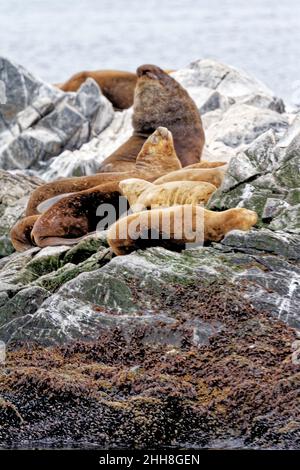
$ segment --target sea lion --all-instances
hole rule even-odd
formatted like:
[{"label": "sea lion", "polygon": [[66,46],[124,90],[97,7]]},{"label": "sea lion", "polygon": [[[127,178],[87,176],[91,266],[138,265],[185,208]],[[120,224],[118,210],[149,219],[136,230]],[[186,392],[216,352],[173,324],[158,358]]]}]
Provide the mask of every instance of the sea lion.
[{"label": "sea lion", "polygon": [[132,171],[124,172],[98,173],[90,176],[67,178],[62,179],[42,185],[35,189],[31,195],[27,207],[26,212],[26,216],[38,214],[38,207],[41,203],[59,195],[67,193],[74,193],[95,187],[108,182],[120,182],[121,180],[135,177],[151,181],[157,179],[159,175],[163,175],[182,167],[175,151],[172,135],[166,128],[159,127],[144,143],[136,159],[135,165]]},{"label": "sea lion", "polygon": [[84,71],[77,73],[64,83],[54,85],[57,87],[66,92],[76,92],[84,82],[89,78],[94,79],[99,85],[104,96],[106,96],[116,110],[121,110],[129,108],[133,104],[134,92],[137,80],[137,76],[136,73],[114,70],[101,70],[97,71]]},{"label": "sea lion", "polygon": [[173,78],[155,65],[143,65],[137,69],[138,80],[135,90],[132,122],[134,131],[131,137],[111,155],[104,160],[98,170],[102,172],[121,171],[131,171],[134,166],[136,158],[145,140],[160,126],[167,127],[173,136],[175,149],[183,167],[200,161],[205,138],[200,115],[195,103],[184,88]]},{"label": "sea lion", "polygon": [[122,193],[128,200],[131,210],[134,212],[140,211],[146,209],[152,209],[162,207],[168,207],[176,205],[194,204],[198,204],[202,205],[206,203],[217,188],[211,184],[206,182],[190,181],[178,181],[165,183],[160,185],[156,185],[139,179],[130,179],[128,180],[124,180],[119,183],[119,186]]},{"label": "sea lion", "polygon": [[177,170],[171,172],[160,177],[153,182],[156,185],[164,184],[165,183],[175,181],[202,181],[210,183],[218,188],[221,185],[224,178],[227,167],[226,165],[214,168],[184,168]]},{"label": "sea lion", "polygon": [[35,223],[39,217],[39,215],[35,215],[26,217],[17,222],[11,230],[10,235],[12,243],[15,249],[20,252],[24,251],[32,247],[33,244],[31,238],[31,232]]},{"label": "sea lion", "polygon": [[[105,216],[105,220],[109,220],[107,217],[107,211],[115,208],[119,217],[120,201],[121,195],[118,182],[110,182],[86,190],[69,195],[50,206],[43,214],[38,217],[33,227],[31,234],[31,238],[37,246],[42,247],[63,244],[73,244],[77,242],[84,236],[91,232],[95,231],[100,220]],[[101,213],[97,212],[98,207],[107,204]],[[128,205],[124,204],[123,212],[128,210]],[[117,216],[111,219],[111,223],[116,222]],[[114,214],[108,214],[110,216],[114,216]],[[106,228],[104,225],[102,229]]]},{"label": "sea lion", "polygon": [[222,212],[215,212],[207,210],[200,206],[194,205],[181,205],[168,208],[150,210],[135,213],[120,219],[108,229],[108,242],[111,248],[116,255],[125,255],[137,249],[152,246],[163,246],[169,249],[178,250],[183,249],[187,243],[201,243],[209,241],[219,241],[223,238],[225,234],[234,229],[248,231],[257,221],[257,215],[255,212],[241,208],[230,209]]}]

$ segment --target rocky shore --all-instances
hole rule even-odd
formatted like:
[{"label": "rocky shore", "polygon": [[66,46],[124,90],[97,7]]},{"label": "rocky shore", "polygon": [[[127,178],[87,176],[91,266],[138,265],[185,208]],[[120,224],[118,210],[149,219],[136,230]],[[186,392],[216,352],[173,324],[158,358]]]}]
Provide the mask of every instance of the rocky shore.
[{"label": "rocky shore", "polygon": [[299,410],[300,360],[296,353],[300,346],[300,116],[296,113],[286,112],[284,103],[262,84],[245,73],[211,60],[200,60],[173,74],[194,99],[202,116],[206,136],[205,159],[230,162],[222,185],[212,197],[207,207],[216,210],[243,207],[257,211],[259,224],[249,232],[232,231],[219,243],[175,253],[162,248],[152,248],[122,257],[112,257],[104,233],[89,236],[74,246],[34,248],[23,253],[15,253],[9,239],[9,229],[22,215],[31,191],[40,184],[60,177],[94,173],[100,162],[129,137],[131,130],[131,109],[117,113],[91,78],[75,93],[64,93],[34,77],[22,67],[0,58],[0,78],[6,85],[7,103],[0,108],[0,321],[0,340],[6,343],[7,357],[0,374],[0,446],[98,446],[130,447],[161,446],[296,448],[300,448],[300,414]]}]

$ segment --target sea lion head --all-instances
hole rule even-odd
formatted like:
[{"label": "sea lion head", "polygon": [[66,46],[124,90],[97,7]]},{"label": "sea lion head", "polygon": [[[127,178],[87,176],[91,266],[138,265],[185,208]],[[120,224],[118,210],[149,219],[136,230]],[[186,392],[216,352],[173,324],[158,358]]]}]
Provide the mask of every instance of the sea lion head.
[{"label": "sea lion head", "polygon": [[128,201],[130,206],[131,206],[136,203],[137,200],[140,196],[147,188],[152,188],[153,184],[145,180],[137,178],[132,178],[123,180],[119,183],[119,187],[122,194],[122,195],[126,197]]},{"label": "sea lion head", "polygon": [[219,241],[224,238],[227,233],[233,230],[238,230],[247,231],[251,229],[257,222],[258,218],[256,212],[243,208],[232,208],[227,210],[219,212],[211,211],[209,210],[205,211],[205,239],[209,241]]},{"label": "sea lion head", "polygon": [[251,210],[244,208],[231,208],[223,213],[227,213],[228,217],[226,223],[228,230],[226,231],[233,230],[237,230],[248,231],[257,223],[258,219],[257,213]]},{"label": "sea lion head", "polygon": [[199,114],[195,104],[186,91],[177,81],[156,65],[145,64],[137,68],[137,74],[138,78],[134,98],[134,104],[133,125],[136,132],[146,133],[153,132],[157,127],[162,126],[169,127],[174,122],[179,120],[183,123],[191,122],[196,117],[199,122]]}]

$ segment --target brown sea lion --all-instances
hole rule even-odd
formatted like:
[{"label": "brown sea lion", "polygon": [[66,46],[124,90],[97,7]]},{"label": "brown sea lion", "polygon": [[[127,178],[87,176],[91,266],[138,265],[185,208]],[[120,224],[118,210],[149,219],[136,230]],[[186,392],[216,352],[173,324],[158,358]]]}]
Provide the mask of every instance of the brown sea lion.
[{"label": "brown sea lion", "polygon": [[160,185],[156,185],[139,179],[131,179],[127,180],[123,180],[118,184],[122,193],[128,200],[132,211],[135,212],[147,209],[152,209],[162,207],[168,207],[176,205],[194,204],[198,204],[202,205],[206,203],[217,188],[213,185],[207,182],[189,181],[178,181],[166,183]]},{"label": "brown sea lion", "polygon": [[138,155],[134,166],[130,172],[123,172],[99,173],[95,175],[62,179],[39,186],[31,195],[27,207],[26,212],[26,216],[38,214],[38,206],[44,201],[62,194],[69,193],[74,193],[95,187],[108,182],[120,182],[121,180],[136,177],[151,181],[157,179],[158,175],[163,175],[177,169],[181,168],[181,164],[175,152],[172,135],[166,128],[160,127],[144,142],[143,146]]},{"label": "brown sea lion", "polygon": [[26,217],[21,220],[15,224],[10,233],[11,240],[14,247],[17,251],[21,252],[31,248],[33,244],[31,238],[31,234],[33,227],[35,223],[39,217],[39,215],[34,215],[32,216]]},{"label": "brown sea lion", "polygon": [[57,87],[66,92],[76,92],[84,82],[89,78],[94,79],[99,85],[104,96],[106,96],[115,108],[121,110],[129,108],[133,104],[134,92],[137,80],[137,75],[134,73],[115,70],[101,70],[97,71],[84,71],[77,73],[64,83],[54,85]]},{"label": "brown sea lion", "polygon": [[181,205],[168,208],[150,210],[135,213],[120,219],[108,229],[108,242],[111,248],[116,255],[125,255],[137,249],[144,248],[151,246],[163,246],[169,249],[183,249],[187,243],[203,243],[209,241],[220,241],[230,230],[237,229],[247,231],[257,222],[257,215],[255,212],[241,208],[236,208],[221,212],[215,212],[207,210],[200,206],[194,205]]},{"label": "brown sea lion", "polygon": [[[85,235],[96,230],[98,223],[104,218],[108,220],[106,211],[115,208],[118,213],[109,223],[113,223],[122,213],[119,213],[120,199],[121,195],[118,182],[109,182],[90,189],[69,195],[55,203],[41,215],[37,219],[34,225],[31,233],[31,237],[35,244],[40,247],[63,244],[73,244],[77,242]],[[101,213],[97,212],[98,207],[102,205],[103,209]],[[127,211],[128,207],[125,203],[123,211]],[[102,229],[108,228],[104,225]],[[114,214],[107,214],[113,217]]]},{"label": "brown sea lion", "polygon": [[135,91],[132,123],[134,131],[132,136],[100,165],[99,171],[103,172],[120,171],[130,171],[133,167],[137,156],[145,140],[160,126],[167,127],[172,133],[176,152],[180,161],[185,166],[199,162],[200,160],[205,138],[200,115],[195,103],[184,88],[173,78],[155,65],[143,65],[137,69],[138,80]]},{"label": "brown sea lion", "polygon": [[184,168],[171,172],[160,177],[153,182],[154,184],[158,185],[169,182],[176,181],[202,181],[210,183],[218,188],[221,185],[224,178],[227,167],[226,165],[214,168]]}]

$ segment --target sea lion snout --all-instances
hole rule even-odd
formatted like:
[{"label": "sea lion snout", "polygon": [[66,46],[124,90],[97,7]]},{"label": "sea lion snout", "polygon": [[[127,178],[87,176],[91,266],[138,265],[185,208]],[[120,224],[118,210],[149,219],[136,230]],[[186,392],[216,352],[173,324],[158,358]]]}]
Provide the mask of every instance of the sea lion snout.
[{"label": "sea lion snout", "polygon": [[161,140],[162,139],[166,140],[170,140],[170,142],[174,142],[173,141],[172,133],[165,127],[159,126],[156,130],[149,138],[149,142],[151,142],[151,144],[159,144]]}]

